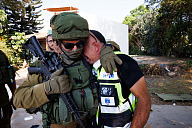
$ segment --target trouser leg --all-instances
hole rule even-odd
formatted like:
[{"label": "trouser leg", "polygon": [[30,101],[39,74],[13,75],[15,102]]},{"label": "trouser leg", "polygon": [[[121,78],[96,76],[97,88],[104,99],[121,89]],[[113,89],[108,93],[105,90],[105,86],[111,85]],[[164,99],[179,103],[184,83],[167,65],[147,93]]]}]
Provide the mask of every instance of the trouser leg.
[{"label": "trouser leg", "polygon": [[11,128],[11,116],[13,112],[12,108],[10,104],[9,104],[4,107],[0,108],[0,126],[3,128]]}]

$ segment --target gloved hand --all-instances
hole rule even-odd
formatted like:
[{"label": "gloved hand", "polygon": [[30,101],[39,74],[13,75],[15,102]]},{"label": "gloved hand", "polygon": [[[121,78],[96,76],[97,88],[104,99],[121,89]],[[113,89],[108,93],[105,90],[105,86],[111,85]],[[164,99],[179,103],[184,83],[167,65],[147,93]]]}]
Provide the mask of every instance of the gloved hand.
[{"label": "gloved hand", "polygon": [[107,73],[113,74],[113,69],[116,73],[117,72],[117,68],[115,62],[119,64],[120,65],[122,64],[122,60],[114,53],[112,47],[108,45],[104,45],[101,49],[100,56],[100,60],[101,64]]},{"label": "gloved hand", "polygon": [[72,88],[72,84],[70,83],[69,82],[68,75],[64,74],[62,74],[64,69],[65,68],[62,68],[58,70],[53,74],[52,75],[50,79],[51,80],[49,80],[45,82],[44,83],[44,88],[46,92],[46,94],[50,95],[51,94],[58,94],[65,93],[69,92]]}]

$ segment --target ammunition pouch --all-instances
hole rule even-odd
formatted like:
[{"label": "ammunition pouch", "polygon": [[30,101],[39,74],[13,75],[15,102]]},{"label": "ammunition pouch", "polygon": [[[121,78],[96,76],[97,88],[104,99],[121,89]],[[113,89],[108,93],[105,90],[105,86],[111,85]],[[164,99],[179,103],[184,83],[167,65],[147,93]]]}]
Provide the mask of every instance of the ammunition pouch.
[{"label": "ammunition pouch", "polygon": [[[43,106],[43,116],[45,120],[48,118],[50,119],[50,124],[60,124],[64,125],[73,122],[74,118],[72,113],[69,112],[67,107],[63,100],[62,99],[58,94],[57,97],[58,97],[57,99],[55,94],[55,99],[51,98],[55,101],[52,101],[44,105]],[[84,117],[88,111],[89,114],[88,117],[91,117],[96,114],[96,112],[97,108],[94,108],[94,101],[92,91],[89,87],[86,87],[82,89],[76,89],[71,91],[71,96],[72,96],[75,103],[79,109],[80,111],[81,116]],[[49,113],[48,115],[45,113]],[[44,123],[45,125],[45,122]]]},{"label": "ammunition pouch", "polygon": [[[69,82],[73,84],[73,88],[70,93],[71,96],[74,102],[77,106],[80,112],[82,118],[83,117],[88,113],[88,115],[86,117],[92,118],[91,117],[96,114],[98,102],[98,99],[94,100],[97,96],[97,88],[91,86],[90,78],[90,74],[88,70],[84,65],[82,62],[78,63],[71,65],[66,68],[68,73],[69,73]],[[69,112],[67,107],[66,105],[60,96],[61,95],[52,95],[51,101],[44,105],[43,106],[43,127],[47,127],[51,125],[52,124],[59,124],[66,125],[71,123],[75,120],[73,114]],[[94,102],[97,101],[97,103]]]}]

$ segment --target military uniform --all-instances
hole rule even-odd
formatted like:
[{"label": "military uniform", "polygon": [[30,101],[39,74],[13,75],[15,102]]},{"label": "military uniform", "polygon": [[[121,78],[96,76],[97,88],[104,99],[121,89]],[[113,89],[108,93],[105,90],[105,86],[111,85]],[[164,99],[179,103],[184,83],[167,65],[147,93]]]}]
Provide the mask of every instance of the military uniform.
[{"label": "military uniform", "polygon": [[[67,128],[80,127],[76,121],[75,123],[75,117],[69,112],[67,107],[65,103],[61,98],[60,94],[47,95],[46,93],[47,91],[44,83],[42,77],[38,74],[31,74],[33,75],[28,74],[27,79],[19,86],[15,92],[14,105],[19,108],[25,108],[25,109],[42,107],[42,113],[43,127],[46,128],[52,127],[55,128]],[[96,97],[97,93],[96,89],[91,86],[92,77],[91,72],[89,67],[85,66],[86,62],[82,60],[81,53],[80,53],[78,58],[71,62],[69,58],[65,57],[61,57],[64,62],[63,66],[66,70],[67,68],[69,83],[73,85],[71,90],[69,90],[72,97],[75,103],[79,109],[83,114],[87,113],[82,120],[86,127],[92,127],[89,126],[91,118],[96,114],[97,106],[97,101]],[[59,29],[63,30],[57,30],[58,34],[54,29],[52,35],[53,39],[55,38],[64,39],[68,38],[68,40],[77,40],[88,37],[89,33],[87,21],[81,17],[77,14],[73,13],[63,13],[54,16],[51,20],[52,28],[57,29],[57,25],[59,25]],[[70,31],[66,30],[67,35],[65,35],[65,27],[75,28]],[[79,24],[78,29],[72,24]],[[69,26],[63,26],[63,22],[67,21],[65,25]],[[68,24],[69,20],[72,20],[71,24]],[[56,21],[63,19],[59,23]],[[64,34],[60,34],[60,32],[64,33]],[[73,20],[71,18],[71,17],[75,19]],[[79,20],[75,20],[76,18]]]},{"label": "military uniform", "polygon": [[[59,95],[55,95],[50,100],[45,93],[43,86],[38,86],[38,84],[42,83],[42,78],[41,76],[36,74],[30,75],[28,74],[27,78],[17,89],[15,93],[14,104],[16,107],[27,108],[25,109],[32,108],[37,108],[43,105],[43,120],[44,124],[50,125],[54,127],[64,127],[71,126],[69,127],[75,126],[76,128],[77,124],[71,119],[73,118],[68,111],[64,103],[60,97]],[[97,103],[94,100],[93,95],[93,91],[95,90],[91,90],[90,81],[89,82],[90,77],[89,72],[84,65],[82,61],[80,61],[69,67],[67,68],[69,75],[70,82],[73,83],[72,95],[74,98],[74,100],[80,110],[89,112],[89,116],[92,116],[96,114]],[[75,78],[79,78],[81,77],[82,79],[82,83],[75,82],[73,79]]]},{"label": "military uniform", "polygon": [[5,89],[5,84],[11,84],[11,79],[14,80],[14,72],[12,68],[9,64],[8,60],[5,54],[0,50],[0,126],[3,128],[8,128],[12,127],[10,125],[10,121],[13,110],[12,112],[11,102],[10,104],[8,93],[6,87]]}]

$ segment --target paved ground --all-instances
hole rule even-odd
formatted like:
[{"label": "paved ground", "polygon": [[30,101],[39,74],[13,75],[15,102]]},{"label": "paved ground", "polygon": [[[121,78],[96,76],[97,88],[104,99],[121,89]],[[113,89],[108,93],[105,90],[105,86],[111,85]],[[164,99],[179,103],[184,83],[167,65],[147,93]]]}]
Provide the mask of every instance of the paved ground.
[{"label": "paved ground", "polygon": [[18,108],[14,111],[14,112],[11,119],[11,127],[14,128],[42,128],[42,121],[41,116],[42,116],[40,112],[39,112],[36,114],[29,114],[24,110],[26,109]]},{"label": "paved ground", "polygon": [[[152,108],[153,112],[151,112],[149,119],[145,127],[146,128],[192,128],[192,106],[188,106],[160,105],[152,105]],[[25,109],[19,108],[18,109],[14,111],[11,121],[11,124],[12,128],[42,128],[42,126],[41,113],[34,114],[30,114],[26,113]],[[23,80],[26,76],[26,69],[22,69],[22,70],[17,71],[17,75],[16,77],[17,83],[18,85],[22,83]],[[142,62],[145,60],[137,60]],[[139,59],[139,57],[136,58]]]},{"label": "paved ground", "polygon": [[[153,112],[151,112],[149,119],[145,127],[146,128],[192,128],[192,106],[182,106],[164,105],[152,105],[152,108]],[[23,109],[20,108],[15,111],[12,117],[12,121],[11,122],[12,128],[42,128],[41,112],[40,114],[39,112],[36,114],[29,114]]]},{"label": "paved ground", "polygon": [[192,106],[177,106],[171,105],[152,105],[152,110],[153,110],[150,115],[149,119],[145,127],[146,128],[192,128]]}]

